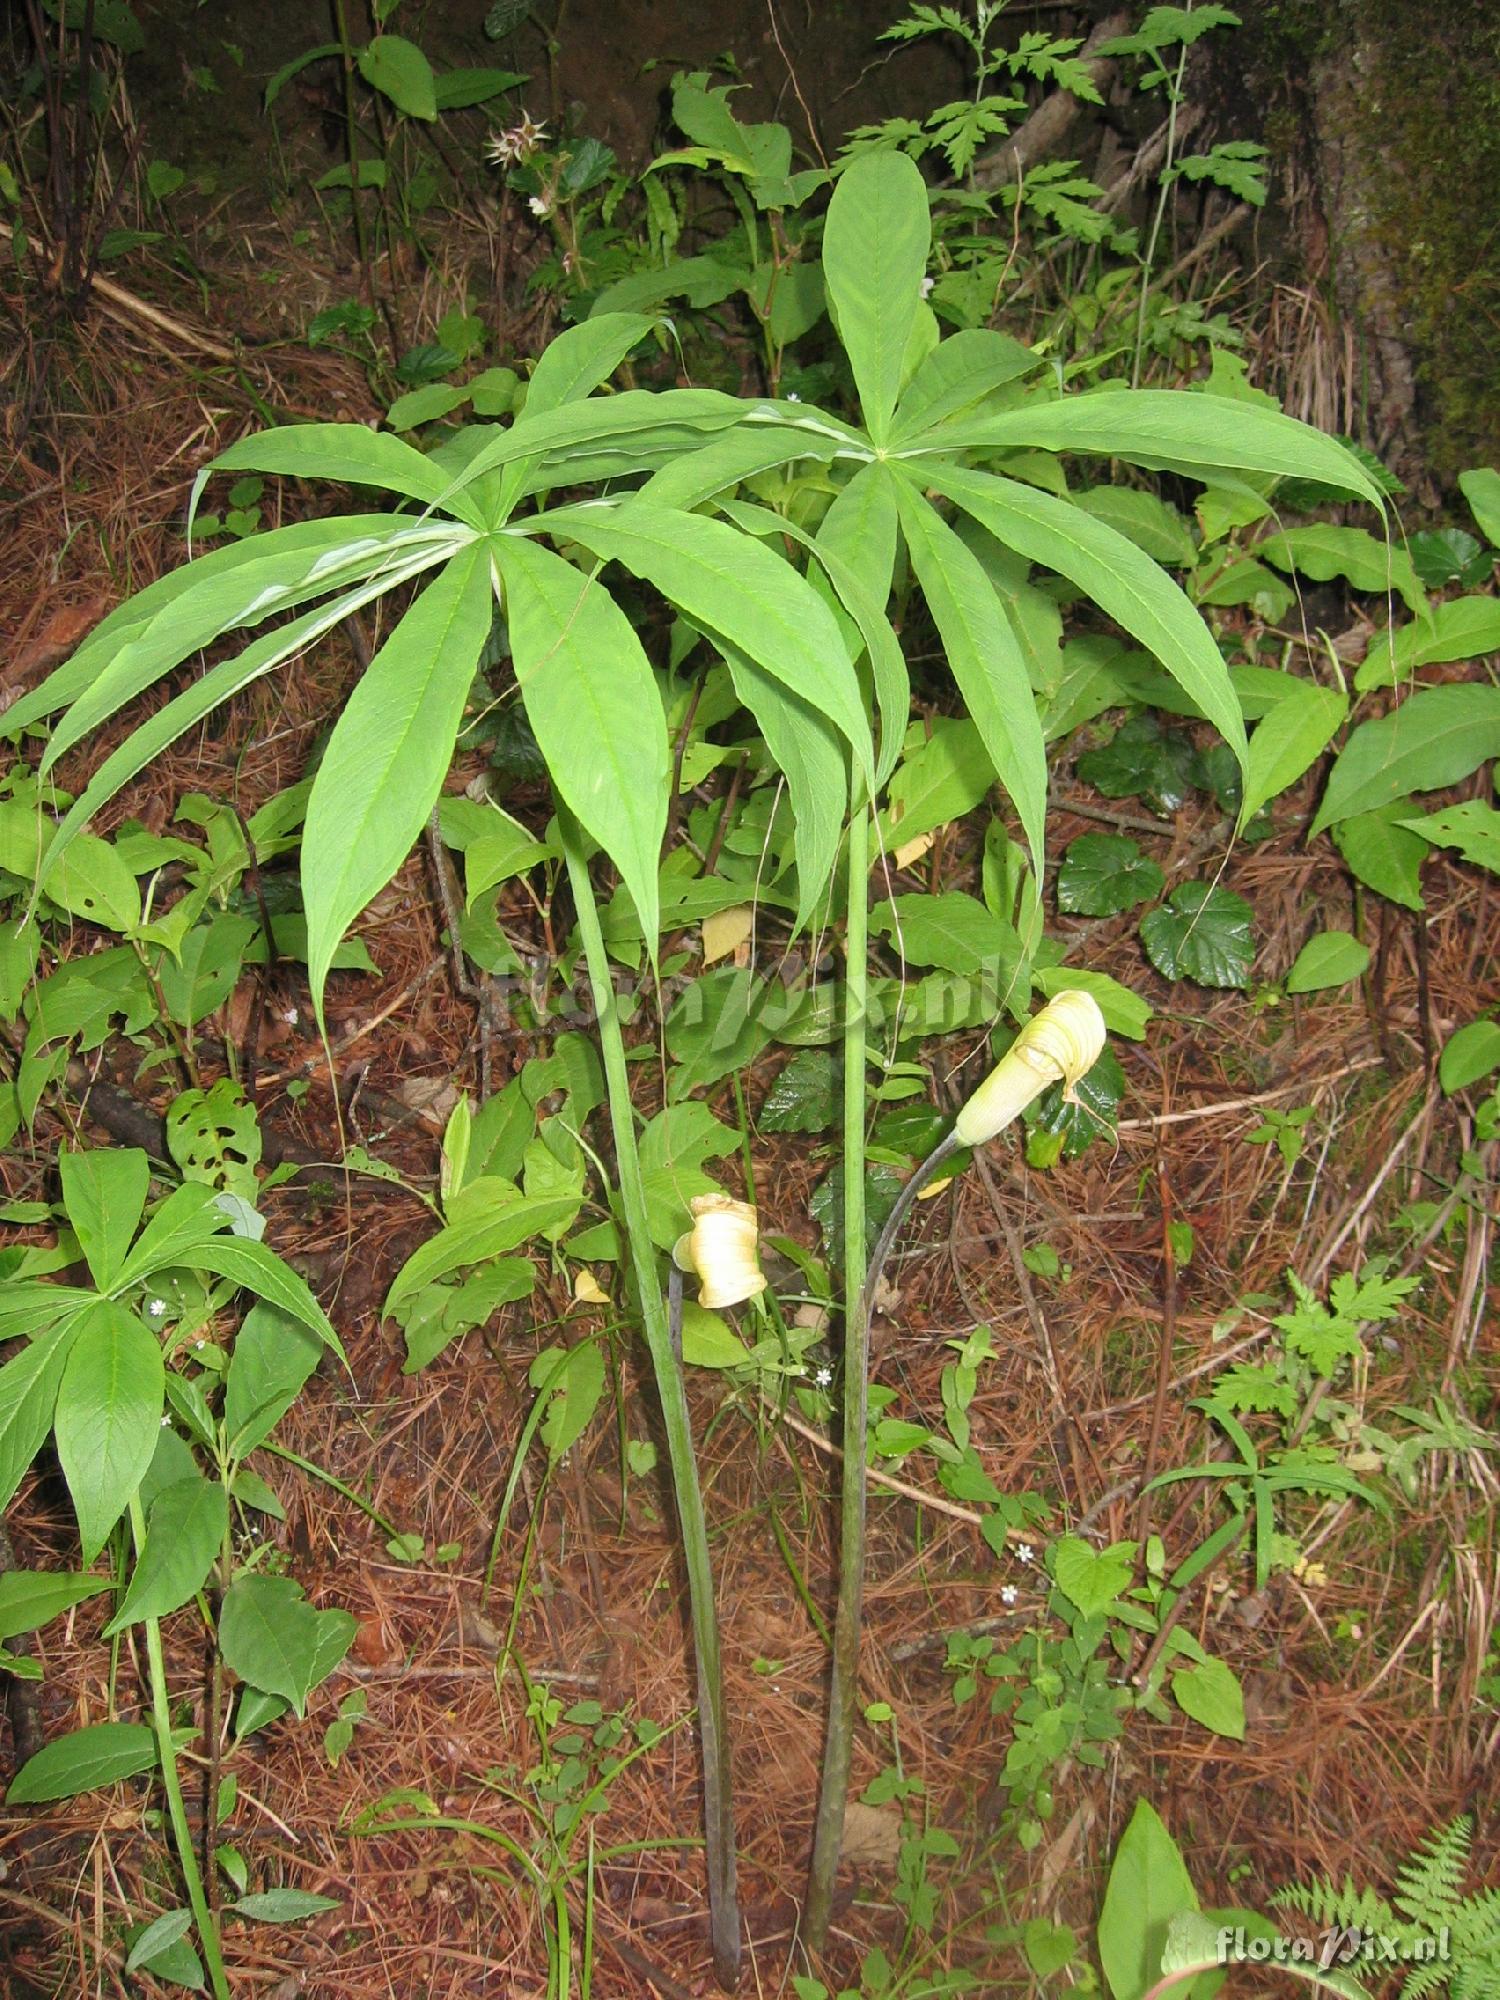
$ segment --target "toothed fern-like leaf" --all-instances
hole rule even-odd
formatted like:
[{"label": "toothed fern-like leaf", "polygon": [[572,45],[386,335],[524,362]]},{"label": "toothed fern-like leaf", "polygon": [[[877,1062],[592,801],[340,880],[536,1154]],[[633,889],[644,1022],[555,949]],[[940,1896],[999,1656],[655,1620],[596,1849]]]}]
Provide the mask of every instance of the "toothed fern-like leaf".
[{"label": "toothed fern-like leaf", "polygon": [[1325,1880],[1289,1886],[1272,1896],[1275,1906],[1296,1910],[1323,1927],[1361,1935],[1377,1945],[1376,1966],[1388,1962],[1381,1947],[1392,1945],[1406,1971],[1399,2000],[1423,2000],[1446,1989],[1450,2000],[1500,2000],[1500,1889],[1488,1888],[1465,1894],[1474,1822],[1464,1814],[1428,1836],[1397,1872],[1395,1897],[1390,1900],[1346,1877],[1341,1888]]}]

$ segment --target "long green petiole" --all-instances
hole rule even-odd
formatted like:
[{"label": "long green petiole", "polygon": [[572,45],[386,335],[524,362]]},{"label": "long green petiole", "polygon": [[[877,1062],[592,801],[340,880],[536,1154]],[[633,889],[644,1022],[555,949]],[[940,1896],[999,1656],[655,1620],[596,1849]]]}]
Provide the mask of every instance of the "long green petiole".
[{"label": "long green petiole", "polygon": [[[844,1495],[838,1576],[838,1611],[834,1617],[834,1669],[828,1702],[828,1723],[806,1909],[802,1915],[802,1939],[811,1952],[821,1952],[828,1939],[848,1795],[860,1679],[860,1628],[864,1611],[864,1511],[868,1489],[866,1427],[870,1402],[870,1312],[891,1249],[923,1185],[958,1149],[958,1134],[948,1131],[905,1184],[879,1235],[867,1269],[864,1265],[864,947],[854,965],[854,935],[864,939],[864,922],[853,920],[856,899],[864,917],[864,893],[854,891],[854,860],[850,859],[850,955],[848,1017],[844,1023],[844,1144],[846,1161],[859,1158],[858,1243],[844,1237],[846,1272],[860,1271],[860,1289],[844,1326]],[[844,1197],[846,1218],[856,1211],[846,1166]],[[858,1071],[849,1043],[858,1035]],[[850,1114],[850,1099],[858,1108],[858,1127]],[[854,1025],[857,983],[860,1020]]]},{"label": "long green petiole", "polygon": [[[172,1736],[171,1716],[159,1620],[146,1619],[145,1632],[154,1730],[156,1735],[161,1774],[180,1865],[215,1999],[229,2000],[230,1990],[221,1950],[217,1920],[209,1906],[183,1798]],[[145,1517],[138,1497],[130,1501],[130,1521],[138,1552],[145,1544]]]},{"label": "long green petiole", "polygon": [[704,1781],[710,1926],[716,1976],[727,1992],[737,1981],[741,1958],[733,1803],[719,1641],[707,1532],[680,1361],[673,1348],[649,1226],[623,1037],[580,826],[560,800],[558,817],[596,1013],[609,1100],[621,1200],[645,1334],[661,1404],[688,1579],[698,1692],[699,1728]]}]

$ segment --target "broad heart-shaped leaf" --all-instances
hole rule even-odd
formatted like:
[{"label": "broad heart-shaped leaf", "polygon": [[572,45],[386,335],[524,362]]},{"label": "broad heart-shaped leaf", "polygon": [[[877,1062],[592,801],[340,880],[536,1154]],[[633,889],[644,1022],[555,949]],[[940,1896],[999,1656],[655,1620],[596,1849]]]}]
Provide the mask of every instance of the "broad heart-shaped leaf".
[{"label": "broad heart-shaped leaf", "polygon": [[1108,389],[1071,396],[1052,403],[1032,401],[1017,409],[971,422],[961,421],[908,449],[965,450],[1035,448],[1056,452],[1082,452],[1181,471],[1210,484],[1214,471],[1243,471],[1315,479],[1383,507],[1381,491],[1347,448],[1308,426],[1266,407],[1194,391]]},{"label": "broad heart-shaped leaf", "polygon": [[417,45],[399,35],[379,34],[357,52],[358,67],[365,82],[388,98],[402,114],[431,122],[437,117],[434,75],[427,57]]},{"label": "broad heart-shaped leaf", "polygon": [[857,155],[840,177],[828,210],[823,241],[823,269],[831,312],[852,368],[866,428],[877,445],[886,443],[901,386],[908,344],[917,314],[930,244],[931,224],[926,186],[916,165],[902,152],[886,151]]},{"label": "broad heart-shaped leaf", "polygon": [[81,1312],[77,1312],[63,1325],[36,1334],[27,1345],[0,1366],[0,1512],[9,1503],[52,1426],[59,1384],[81,1320]]},{"label": "broad heart-shaped leaf", "polygon": [[1057,905],[1063,913],[1100,917],[1113,916],[1159,896],[1165,884],[1162,870],[1154,860],[1143,854],[1135,841],[1118,836],[1084,835],[1069,843],[1057,875]]},{"label": "broad heart-shaped leaf", "polygon": [[1294,784],[1323,752],[1347,716],[1349,702],[1342,690],[1299,682],[1261,719],[1250,740],[1241,808],[1242,821],[1248,823],[1262,807]]},{"label": "broad heart-shaped leaf", "polygon": [[441,789],[481,650],[490,633],[493,612],[489,543],[481,541],[456,555],[408,609],[357,685],[334,728],[312,786],[303,833],[301,873],[308,930],[308,974],[317,1020],[322,1024],[324,984],[336,948],[348,924],[393,877],[419,835]]},{"label": "broad heart-shaped leaf", "polygon": [[941,341],[924,359],[901,395],[891,439],[896,444],[905,442],[965,412],[991,392],[1042,366],[1042,356],[1007,335],[984,327],[960,331]]},{"label": "broad heart-shaped leaf", "polygon": [[1140,2000],[1161,1976],[1169,1924],[1181,1913],[1198,1911],[1198,1898],[1178,1848],[1151,1804],[1140,1799],[1115,1853],[1101,1911],[1097,1935],[1101,1962],[1114,2000]]},{"label": "broad heart-shaped leaf", "polygon": [[724,646],[723,653],[739,701],[756,719],[774,761],[786,779],[793,811],[798,893],[795,929],[806,927],[833,874],[848,800],[848,765],[843,741],[828,718],[735,648]]},{"label": "broad heart-shaped leaf", "polygon": [[150,1163],[144,1151],[136,1148],[99,1147],[84,1151],[68,1150],[60,1154],[58,1163],[65,1209],[97,1286],[108,1290],[125,1259],[143,1212],[150,1182]]},{"label": "broad heart-shaped leaf", "polygon": [[220,1613],[219,1640],[224,1660],[241,1679],[267,1693],[284,1697],[302,1717],[309,1694],[343,1657],[357,1630],[357,1619],[342,1610],[319,1611],[305,1600],[301,1585],[290,1578],[251,1573],[237,1578],[225,1595]]},{"label": "broad heart-shaped leaf", "polygon": [[628,619],[601,584],[554,553],[516,535],[496,537],[496,559],[503,585],[509,639],[526,714],[557,792],[616,865],[630,893],[654,960],[659,923],[658,870],[670,791],[669,745],[660,695],[644,652]]},{"label": "broad heart-shaped leaf", "polygon": [[0,1642],[37,1629],[62,1613],[110,1588],[110,1580],[106,1577],[49,1572],[9,1571],[0,1576]]},{"label": "broad heart-shaped leaf", "polygon": [[240,1459],[265,1439],[289,1408],[317,1366],[323,1344],[296,1319],[262,1299],[249,1311],[236,1334],[224,1390],[224,1426],[231,1453]]},{"label": "broad heart-shaped leaf", "polygon": [[1292,994],[1303,994],[1342,986],[1362,977],[1369,964],[1369,948],[1346,931],[1324,931],[1311,939],[1302,947],[1287,977],[1285,990]]},{"label": "broad heart-shaped leaf", "polygon": [[262,636],[239,654],[216,665],[139,726],[99,766],[62,821],[43,864],[38,886],[47,888],[50,871],[86,822],[153,758],[229,698],[301,650],[362,605],[445,557],[452,537],[440,543],[423,542],[416,557],[394,569],[384,568],[372,579]]},{"label": "broad heart-shaped leaf", "polygon": [[1430,790],[1456,783],[1500,751],[1500,687],[1484,684],[1452,684],[1420,689],[1383,718],[1362,724],[1353,731],[1331,771],[1321,806],[1310,830],[1313,834],[1352,816],[1378,809],[1409,792]]},{"label": "broad heart-shaped leaf", "polygon": [[1065,1536],[1057,1543],[1052,1559],[1053,1576],[1058,1588],[1086,1619],[1096,1617],[1106,1612],[1128,1585],[1133,1571],[1136,1544],[1124,1542],[1096,1551],[1076,1536]]},{"label": "broad heart-shaped leaf", "polygon": [[98,1789],[152,1769],[158,1760],[154,1730],[148,1724],[107,1722],[70,1732],[53,1740],[24,1764],[8,1788],[7,1805],[32,1804],[73,1797],[82,1792]]},{"label": "broad heart-shaped leaf", "polygon": [[84,1563],[92,1562],[137,1489],[155,1451],[164,1398],[164,1369],[158,1343],[139,1318],[115,1300],[103,1300],[81,1315],[58,1390],[54,1426],[58,1455],[77,1514]]},{"label": "broad heart-shaped leaf", "polygon": [[977,558],[919,492],[904,479],[895,480],[898,515],[914,571],[936,625],[954,678],[1004,787],[1021,819],[1037,877],[1044,873],[1047,782],[1045,744],[1024,660],[992,584]]},{"label": "broad heart-shaped leaf", "polygon": [[133,1623],[149,1618],[162,1619],[189,1601],[202,1585],[223,1547],[228,1527],[228,1498],[222,1485],[195,1472],[193,1476],[167,1486],[153,1501],[147,1520],[145,1540],[122,1605],[101,1636],[111,1637]]},{"label": "broad heart-shaped leaf", "polygon": [[743,652],[829,718],[853,748],[857,766],[868,779],[872,764],[871,740],[857,677],[831,610],[790,564],[721,521],[660,509],[634,499],[614,509],[585,506],[554,509],[545,517],[549,533],[574,540],[605,560],[614,560],[648,581],[701,628]]},{"label": "broad heart-shaped leaf", "polygon": [[1151,652],[1231,746],[1243,771],[1247,756],[1242,716],[1223,658],[1197,611],[1170,576],[1125,537],[1057,497],[992,475],[967,471],[946,463],[921,466],[922,480],[944,493],[1004,544],[1029,560],[1068,578]]},{"label": "broad heart-shaped leaf", "polygon": [[242,439],[204,467],[195,480],[190,503],[190,522],[208,479],[216,472],[238,470],[334,481],[342,485],[367,486],[398,493],[432,508],[440,506],[475,527],[483,525],[466,511],[466,504],[450,491],[450,481],[440,468],[416,449],[387,432],[375,432],[358,423],[315,423],[280,427]]},{"label": "broad heart-shaped leaf", "polygon": [[1148,913],[1140,924],[1140,936],[1150,962],[1163,977],[1174,981],[1185,978],[1210,987],[1246,989],[1254,954],[1251,905],[1233,892],[1196,881],[1174,888],[1166,904]]}]

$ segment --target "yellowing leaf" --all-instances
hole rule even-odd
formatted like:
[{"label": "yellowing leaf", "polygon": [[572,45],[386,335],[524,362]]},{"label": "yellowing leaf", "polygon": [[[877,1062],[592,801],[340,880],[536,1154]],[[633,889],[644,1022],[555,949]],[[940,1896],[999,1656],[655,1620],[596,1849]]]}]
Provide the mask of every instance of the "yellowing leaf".
[{"label": "yellowing leaf", "polygon": [[731,955],[750,938],[754,924],[754,913],[751,905],[737,904],[716,913],[705,919],[702,928],[703,961],[706,966]]}]

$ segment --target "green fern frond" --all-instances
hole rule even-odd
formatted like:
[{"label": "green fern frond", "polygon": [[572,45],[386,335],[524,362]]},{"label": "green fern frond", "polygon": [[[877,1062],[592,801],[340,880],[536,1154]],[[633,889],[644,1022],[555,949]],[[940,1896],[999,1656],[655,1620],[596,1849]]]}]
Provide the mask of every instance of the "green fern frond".
[{"label": "green fern frond", "polygon": [[1445,1828],[1433,1833],[1398,1872],[1395,1905],[1414,1922],[1432,1931],[1452,1922],[1454,1915],[1464,1900],[1462,1886],[1467,1870],[1473,1822],[1468,1815],[1460,1815]]},{"label": "green fern frond", "polygon": [[1325,1928],[1358,1929],[1389,1934],[1396,1929],[1403,1929],[1388,1902],[1375,1891],[1356,1887],[1352,1879],[1346,1875],[1342,1889],[1323,1879],[1310,1884],[1294,1884],[1277,1891],[1271,1899],[1274,1906],[1295,1909]]}]

